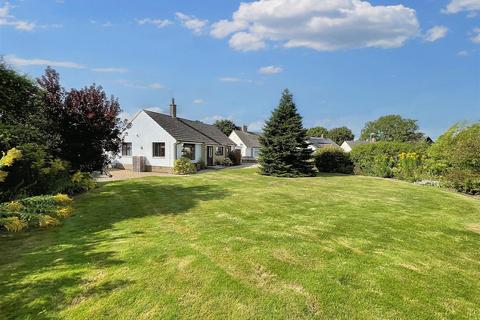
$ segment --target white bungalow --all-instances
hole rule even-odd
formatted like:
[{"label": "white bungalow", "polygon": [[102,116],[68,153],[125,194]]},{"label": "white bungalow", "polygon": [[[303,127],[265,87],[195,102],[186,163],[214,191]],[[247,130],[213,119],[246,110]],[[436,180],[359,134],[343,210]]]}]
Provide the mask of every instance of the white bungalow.
[{"label": "white bungalow", "polygon": [[241,151],[242,161],[249,161],[249,160],[253,161],[257,160],[259,156],[260,144],[258,139],[260,135],[256,133],[250,132],[247,131],[247,127],[243,125],[242,130],[233,130],[229,137],[237,146]]},{"label": "white bungalow", "polygon": [[140,166],[144,171],[172,172],[175,160],[183,156],[190,158],[193,163],[203,162],[208,166],[212,166],[220,162],[227,157],[230,150],[235,147],[235,143],[224,134],[215,126],[196,121],[176,117],[176,106],[173,98],[169,115],[146,110],[140,111],[131,121],[131,126],[127,130],[121,150],[121,154],[114,164],[119,168],[139,170],[135,162],[144,163]]}]

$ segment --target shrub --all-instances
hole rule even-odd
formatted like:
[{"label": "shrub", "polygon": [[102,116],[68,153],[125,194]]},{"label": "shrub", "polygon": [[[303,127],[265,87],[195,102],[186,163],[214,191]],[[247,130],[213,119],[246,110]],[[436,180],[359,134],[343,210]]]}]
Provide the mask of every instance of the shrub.
[{"label": "shrub", "polygon": [[422,163],[422,157],[415,152],[411,152],[407,153],[404,152],[399,155],[398,162],[393,169],[393,173],[395,177],[402,180],[406,180],[412,182],[417,181],[421,176],[423,168]]},{"label": "shrub", "polygon": [[381,141],[381,142],[359,145],[353,148],[353,149],[350,153],[350,157],[354,165],[355,174],[361,174],[382,177],[393,177],[393,169],[397,164],[402,153],[410,153],[414,152],[421,156],[425,155],[428,145],[424,143],[415,143],[388,141]]},{"label": "shrub", "polygon": [[230,151],[228,154],[229,159],[231,160],[233,165],[240,165],[241,163],[241,151],[237,149]]},{"label": "shrub", "polygon": [[445,133],[441,135],[428,151],[426,163],[426,171],[429,175],[441,180],[443,185],[450,187],[460,192],[471,194],[480,194],[480,123],[476,123],[468,126],[462,126],[457,124],[448,129]]},{"label": "shrub", "polygon": [[183,175],[192,174],[196,172],[196,168],[195,164],[193,164],[189,158],[185,157],[178,158],[180,159],[175,160],[174,167],[174,173],[179,175]]},{"label": "shrub", "polygon": [[315,165],[319,172],[343,173],[348,174],[353,173],[353,165],[348,154],[344,152],[340,149],[335,147],[324,147],[326,148],[321,148],[315,151],[314,156],[315,161]]},{"label": "shrub", "polygon": [[94,179],[90,173],[83,172],[77,171],[70,177],[60,180],[56,182],[56,186],[52,189],[52,193],[62,193],[66,194],[71,195],[88,191],[96,187],[96,183]]},{"label": "shrub", "polygon": [[453,169],[444,175],[444,185],[448,187],[452,188],[459,192],[474,195],[480,195],[480,174],[471,172],[466,170],[458,169]]},{"label": "shrub", "polygon": [[228,158],[224,158],[221,163],[224,166],[232,166],[233,164],[233,162],[227,157]]},{"label": "shrub", "polygon": [[71,214],[73,209],[71,208],[72,199],[66,195],[62,194],[56,194],[58,195],[37,196],[0,204],[0,230],[3,229],[10,232],[17,232],[28,227],[32,227],[36,226],[41,227],[47,227],[57,225],[60,219],[63,219]]},{"label": "shrub", "polygon": [[47,153],[44,146],[30,143],[18,146],[22,156],[15,161],[12,165],[5,170],[8,174],[4,182],[0,184],[0,202],[7,201],[21,197],[25,197],[33,195],[54,193],[59,191],[57,186],[65,181],[69,180],[69,165],[64,161],[50,157]]},{"label": "shrub", "polygon": [[196,167],[197,171],[206,169],[207,167],[204,161],[202,160],[201,160],[196,163]]}]

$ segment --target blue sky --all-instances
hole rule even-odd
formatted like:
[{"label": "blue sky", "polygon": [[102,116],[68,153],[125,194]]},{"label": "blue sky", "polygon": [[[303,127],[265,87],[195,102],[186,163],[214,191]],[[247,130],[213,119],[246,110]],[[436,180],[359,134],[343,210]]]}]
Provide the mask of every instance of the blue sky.
[{"label": "blue sky", "polygon": [[176,97],[180,116],[211,122],[219,118],[230,118],[238,124],[248,124],[252,130],[258,130],[277,104],[283,88],[289,88],[293,93],[306,127],[321,125],[328,127],[347,125],[358,135],[365,122],[386,114],[398,114],[418,120],[422,130],[434,138],[456,121],[475,121],[480,119],[480,0],[371,1],[345,0],[266,0],[245,2],[221,0],[183,1],[131,1],[29,0],[4,2],[0,0],[0,54],[17,69],[34,77],[41,75],[47,64],[53,65],[60,73],[64,87],[80,87],[94,83],[102,85],[108,93],[117,96],[126,114],[132,114],[143,108],[167,111],[170,97]]}]

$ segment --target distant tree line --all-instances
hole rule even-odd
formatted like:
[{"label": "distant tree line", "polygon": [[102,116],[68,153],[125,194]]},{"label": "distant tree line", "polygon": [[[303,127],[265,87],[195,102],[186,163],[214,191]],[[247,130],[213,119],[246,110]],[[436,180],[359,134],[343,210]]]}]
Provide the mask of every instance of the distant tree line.
[{"label": "distant tree line", "polygon": [[387,115],[366,123],[359,138],[370,143],[356,145],[349,154],[337,147],[319,148],[313,155],[306,142],[308,136],[322,136],[330,138],[338,144],[354,139],[353,133],[346,126],[329,130],[322,127],[316,127],[305,130],[302,124],[302,119],[298,112],[291,93],[285,89],[278,105],[265,125],[263,134],[260,139],[261,145],[259,162],[261,174],[286,177],[310,176],[315,174],[313,164],[319,172],[351,173],[398,179],[414,182],[419,181],[423,183],[444,186],[469,194],[480,194],[480,123],[456,124],[448,130],[433,143],[420,130],[416,120],[404,118],[398,115]]}]

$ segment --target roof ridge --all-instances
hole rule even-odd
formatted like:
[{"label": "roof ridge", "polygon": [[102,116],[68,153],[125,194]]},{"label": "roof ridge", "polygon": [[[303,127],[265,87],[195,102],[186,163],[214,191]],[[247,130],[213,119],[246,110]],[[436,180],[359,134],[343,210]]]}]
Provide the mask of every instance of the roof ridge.
[{"label": "roof ridge", "polygon": [[[184,121],[184,120],[189,121],[194,121],[192,120],[180,118],[176,118],[180,121],[197,132],[206,137],[212,140],[218,144],[222,145],[222,143],[221,143],[212,137],[207,135]],[[203,124],[207,125],[209,125],[199,121],[197,121]]]}]

